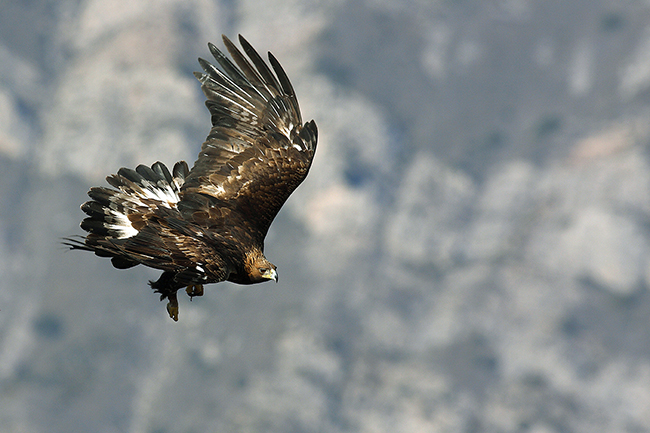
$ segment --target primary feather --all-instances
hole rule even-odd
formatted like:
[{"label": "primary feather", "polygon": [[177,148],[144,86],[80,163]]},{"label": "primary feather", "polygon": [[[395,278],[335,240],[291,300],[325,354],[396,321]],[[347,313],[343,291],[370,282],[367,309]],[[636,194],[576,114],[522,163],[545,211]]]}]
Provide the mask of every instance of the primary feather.
[{"label": "primary feather", "polygon": [[88,192],[91,199],[80,207],[88,216],[80,225],[88,233],[83,240],[67,239],[66,244],[75,249],[92,251],[99,256],[110,257],[115,268],[126,268],[141,264],[164,271],[160,278],[150,284],[168,303],[169,315],[178,320],[177,290],[185,286],[190,296],[202,295],[204,284],[227,280],[242,284],[252,284],[277,278],[276,267],[264,257],[264,239],[273,220],[289,196],[306,177],[316,151],[317,127],[313,120],[303,124],[296,95],[286,74],[274,56],[269,52],[270,68],[246,40],[238,36],[245,55],[224,35],[223,40],[232,61],[213,44],[208,45],[219,67],[199,58],[202,73],[195,73],[207,98],[206,105],[211,114],[212,128],[191,171],[184,161],[177,163],[171,172],[159,161],[150,167],[139,165],[135,170],[123,168],[106,179],[113,188],[95,187]]}]

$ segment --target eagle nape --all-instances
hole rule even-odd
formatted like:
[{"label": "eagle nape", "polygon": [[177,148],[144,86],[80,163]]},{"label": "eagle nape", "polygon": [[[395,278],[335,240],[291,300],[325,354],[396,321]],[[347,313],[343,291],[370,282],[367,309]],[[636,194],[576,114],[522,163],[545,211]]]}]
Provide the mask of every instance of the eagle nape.
[{"label": "eagle nape", "polygon": [[211,116],[211,129],[192,168],[184,161],[177,162],[170,171],[161,161],[149,166],[139,165],[134,169],[122,168],[105,179],[111,187],[92,187],[88,193],[90,199],[80,207],[87,216],[80,225],[88,233],[81,240],[67,239],[65,244],[73,249],[90,251],[101,257],[108,257],[115,268],[126,269],[140,264],[163,271],[159,279],[149,283],[152,289],[168,300],[167,311],[174,321],[178,320],[179,309],[177,293],[183,287],[190,298],[203,295],[204,285],[225,281],[249,285],[278,279],[277,269],[264,255],[264,240],[272,222],[288,198],[307,176],[316,151],[318,132],[315,121],[303,122],[296,94],[286,73],[276,58],[270,53],[266,62],[243,36],[238,36],[242,51],[226,37],[222,37],[229,57],[213,44],[207,44],[216,64],[199,59],[202,71],[194,74],[199,81]]}]

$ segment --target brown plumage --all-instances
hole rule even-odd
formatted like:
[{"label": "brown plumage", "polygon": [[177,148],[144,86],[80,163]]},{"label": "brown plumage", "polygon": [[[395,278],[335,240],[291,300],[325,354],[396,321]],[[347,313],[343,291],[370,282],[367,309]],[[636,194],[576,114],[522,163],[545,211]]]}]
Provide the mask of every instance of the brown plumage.
[{"label": "brown plumage", "polygon": [[239,36],[245,55],[224,35],[223,41],[235,64],[211,43],[209,48],[221,69],[199,58],[203,73],[195,73],[207,98],[206,104],[211,114],[212,128],[192,169],[183,161],[176,163],[171,173],[163,163],[157,162],[150,167],[139,165],[135,170],[123,168],[106,179],[113,188],[93,187],[88,194],[91,199],[80,207],[88,216],[80,225],[88,233],[83,240],[66,239],[70,248],[92,251],[100,257],[109,257],[116,268],[124,269],[141,264],[164,271],[159,279],[150,283],[151,287],[169,301],[167,307],[171,319],[178,320],[177,290],[185,286],[190,296],[203,295],[203,285],[227,280],[243,285],[278,279],[276,267],[264,257],[264,239],[273,220],[286,200],[307,175],[316,149],[317,127],[313,120],[303,124],[295,93],[283,69],[272,54],[268,55],[273,72],[245,39]]}]

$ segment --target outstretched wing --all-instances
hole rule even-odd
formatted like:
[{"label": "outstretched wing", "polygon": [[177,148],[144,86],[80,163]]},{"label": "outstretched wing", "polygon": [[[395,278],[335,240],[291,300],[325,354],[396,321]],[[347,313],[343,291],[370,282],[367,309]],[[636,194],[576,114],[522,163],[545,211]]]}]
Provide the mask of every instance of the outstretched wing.
[{"label": "outstretched wing", "polygon": [[192,215],[194,221],[208,225],[220,223],[211,220],[215,208],[226,207],[240,215],[257,241],[262,242],[271,223],[288,197],[305,178],[311,165],[317,142],[317,128],[314,121],[303,124],[295,93],[283,69],[272,54],[267,54],[274,73],[245,39],[240,34],[239,39],[248,60],[226,36],[222,37],[235,65],[214,45],[208,44],[221,69],[202,59],[198,60],[205,73],[195,73],[207,98],[206,104],[211,114],[212,128],[182,188],[179,208]]},{"label": "outstretched wing", "polygon": [[[174,273],[175,282],[182,285],[188,284],[193,280],[199,280],[205,275],[209,281],[221,281],[227,277],[227,265],[219,254],[214,254],[213,245],[227,250],[233,242],[217,233],[204,232],[201,227],[184,221],[177,208],[180,189],[189,171],[186,163],[182,161],[175,164],[172,175],[164,164],[157,162],[150,167],[140,165],[134,170],[123,168],[116,174],[107,177],[107,181],[114,188],[92,187],[88,193],[91,199],[82,205],[81,209],[89,216],[82,221],[81,227],[89,233],[84,240],[68,239],[64,243],[74,249],[93,251],[99,256],[112,258],[113,266],[124,269],[140,264]],[[211,238],[207,244],[204,238]]]}]

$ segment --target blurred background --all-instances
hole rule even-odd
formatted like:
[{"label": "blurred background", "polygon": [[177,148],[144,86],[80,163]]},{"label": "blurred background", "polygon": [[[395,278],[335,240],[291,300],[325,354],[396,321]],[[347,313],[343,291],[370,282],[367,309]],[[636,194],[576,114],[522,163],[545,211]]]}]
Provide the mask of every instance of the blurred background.
[{"label": "blurred background", "polygon": [[[200,432],[468,432],[646,432],[650,424],[650,2],[638,0],[288,0],[2,0],[0,18],[0,431],[12,433],[68,432],[133,433]],[[194,160],[211,124],[198,83],[193,76],[199,56],[209,58],[208,40],[223,48],[220,35],[244,35],[260,52],[273,51],[295,86],[305,120],[315,118],[321,134],[312,173],[282,209],[267,238],[266,255],[279,268],[280,282],[242,288],[228,283],[208,286],[203,298],[180,297],[180,322],[174,323],[146,283],[160,272],[141,267],[121,272],[93,254],[66,251],[59,238],[78,233],[87,189],[124,166]]]}]

